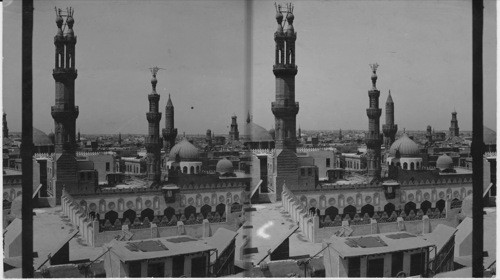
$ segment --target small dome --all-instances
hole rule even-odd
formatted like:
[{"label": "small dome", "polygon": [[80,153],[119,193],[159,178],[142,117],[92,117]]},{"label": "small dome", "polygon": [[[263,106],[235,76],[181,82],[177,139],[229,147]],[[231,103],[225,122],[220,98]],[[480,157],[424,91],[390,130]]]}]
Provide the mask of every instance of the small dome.
[{"label": "small dome", "polygon": [[399,153],[402,157],[407,157],[418,156],[420,153],[418,145],[412,140],[410,139],[406,133],[404,133],[401,137],[392,144],[389,151],[391,155],[395,155],[397,150]]},{"label": "small dome", "polygon": [[441,170],[452,169],[454,168],[454,164],[452,158],[449,156],[445,154],[439,156],[436,162],[436,167],[440,169]]},{"label": "small dome", "polygon": [[54,144],[47,134],[46,134],[40,130],[35,128],[33,128],[33,142],[34,146],[43,146],[52,145]]},{"label": "small dome", "polygon": [[234,168],[232,162],[226,158],[222,158],[224,159],[219,160],[216,166],[216,172],[222,175],[230,173],[234,173]]},{"label": "small dome", "polygon": [[182,141],[173,146],[171,150],[170,149],[169,158],[171,160],[176,160],[177,155],[178,155],[181,161],[194,161],[198,160],[200,155],[199,152],[198,148],[197,148],[186,139],[183,139]]}]

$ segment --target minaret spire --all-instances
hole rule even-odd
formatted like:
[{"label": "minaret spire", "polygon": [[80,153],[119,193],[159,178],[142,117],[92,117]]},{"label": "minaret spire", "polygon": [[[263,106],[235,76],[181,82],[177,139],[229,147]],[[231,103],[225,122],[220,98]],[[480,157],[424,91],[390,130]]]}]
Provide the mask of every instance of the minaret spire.
[{"label": "minaret spire", "polygon": [[383,124],[384,143],[386,151],[387,152],[388,152],[390,147],[395,140],[395,136],[398,129],[398,127],[394,122],[394,103],[391,95],[391,91],[389,89],[389,92],[387,100],[385,106],[386,116],[386,120],[384,126]]}]

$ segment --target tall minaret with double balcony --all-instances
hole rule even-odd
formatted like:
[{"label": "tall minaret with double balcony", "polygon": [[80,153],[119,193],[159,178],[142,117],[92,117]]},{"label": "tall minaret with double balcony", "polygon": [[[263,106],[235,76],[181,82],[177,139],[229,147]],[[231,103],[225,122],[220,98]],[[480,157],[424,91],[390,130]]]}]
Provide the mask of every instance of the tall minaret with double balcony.
[{"label": "tall minaret with double balcony", "polygon": [[156,91],[157,80],[156,75],[160,68],[154,66],[151,70],[153,76],[151,80],[152,88],[152,92],[148,95],[149,105],[149,110],[146,114],[149,125],[148,134],[145,143],[147,154],[147,177],[149,181],[152,181],[152,186],[161,182],[161,157],[162,139],[160,136],[160,128],[161,112],[159,112],[159,105],[160,95]]},{"label": "tall minaret with double balcony", "polygon": [[377,76],[376,72],[378,67],[377,63],[370,65],[373,73],[371,77],[372,83],[372,88],[368,91],[369,99],[369,108],[367,108],[367,115],[369,119],[369,128],[368,133],[365,138],[365,140],[367,147],[367,170],[370,181],[377,181],[380,179],[381,169],[381,152],[382,136],[380,133],[380,122],[381,110],[379,107],[379,101],[380,91],[376,87]]},{"label": "tall minaret with double balcony", "polygon": [[274,35],[275,45],[275,62],[273,67],[276,83],[276,100],[272,104],[272,111],[275,117],[275,149],[287,149],[296,152],[296,146],[297,142],[296,133],[296,116],[299,110],[299,104],[295,100],[295,77],[297,73],[297,67],[295,63],[295,49],[296,33],[293,26],[294,17],[292,4],[287,4],[285,9],[280,5],[276,6],[277,13],[276,16],[278,27]]}]

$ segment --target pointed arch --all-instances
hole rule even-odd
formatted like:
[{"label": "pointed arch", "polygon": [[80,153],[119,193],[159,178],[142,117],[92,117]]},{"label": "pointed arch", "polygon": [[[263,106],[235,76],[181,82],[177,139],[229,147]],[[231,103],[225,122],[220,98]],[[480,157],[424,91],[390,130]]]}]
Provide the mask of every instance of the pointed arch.
[{"label": "pointed arch", "polygon": [[390,203],[387,203],[384,207],[384,212],[386,212],[388,216],[391,216],[392,212],[396,211],[394,210],[396,209],[394,204],[389,202]]},{"label": "pointed arch", "polygon": [[426,200],[425,200],[421,203],[420,208],[423,212],[425,214],[426,214],[428,209],[432,208],[432,205],[430,201]]},{"label": "pointed arch", "polygon": [[174,214],[175,216],[175,209],[169,206],[170,207],[167,207],[164,211],[164,216],[166,216],[169,220],[171,219]]},{"label": "pointed arch", "polygon": [[184,210],[184,214],[187,219],[192,215],[196,216],[196,208],[193,206],[191,205],[187,207]]},{"label": "pointed arch", "polygon": [[126,210],[123,214],[123,220],[127,219],[128,218],[131,223],[134,221],[137,216],[136,212],[134,210],[130,209]]},{"label": "pointed arch", "polygon": [[361,209],[361,215],[362,217],[366,214],[364,213],[368,213],[369,216],[372,217],[374,213],[374,206],[371,205],[371,204],[368,204],[364,205]]},{"label": "pointed arch", "polygon": [[334,207],[335,206],[331,206],[327,208],[326,207],[325,214],[326,215],[330,216],[330,219],[333,221],[335,218],[339,213],[339,212],[338,208]]},{"label": "pointed arch", "polygon": [[409,214],[412,209],[416,214],[416,204],[414,202],[410,201],[406,203],[404,207],[404,210],[407,216]]},{"label": "pointed arch", "polygon": [[112,224],[116,223],[115,222],[118,218],[118,213],[115,211],[111,210],[107,212],[104,217],[105,220],[109,220],[111,223]]},{"label": "pointed arch", "polygon": [[212,207],[210,205],[206,204],[202,206],[200,211],[204,218],[206,218],[208,214],[212,212]]},{"label": "pointed arch", "polygon": [[353,219],[355,214],[357,213],[357,211],[356,207],[352,205],[347,205],[349,206],[346,206],[343,210],[344,217],[347,213],[349,215],[351,219]]},{"label": "pointed arch", "polygon": [[146,217],[150,220],[148,221],[152,221],[153,220],[155,215],[154,216],[154,211],[152,209],[148,208],[147,208],[141,211],[141,220],[144,220]]}]

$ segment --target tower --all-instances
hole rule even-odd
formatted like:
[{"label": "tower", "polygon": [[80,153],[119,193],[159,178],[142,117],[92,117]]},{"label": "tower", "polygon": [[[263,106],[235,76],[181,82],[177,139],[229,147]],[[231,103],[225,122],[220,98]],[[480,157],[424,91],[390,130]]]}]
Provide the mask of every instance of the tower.
[{"label": "tower", "polygon": [[209,147],[212,146],[212,133],[210,129],[207,129],[206,134],[206,140],[207,144]]},{"label": "tower", "polygon": [[454,110],[452,113],[451,126],[450,124],[449,133],[449,137],[451,138],[455,136],[459,137],[459,130],[457,116],[457,112]]},{"label": "tower", "polygon": [[[293,26],[294,17],[293,12],[293,6],[287,3],[285,11],[280,5],[276,6],[277,13],[276,18],[278,25],[277,31],[274,33],[275,47],[275,63],[273,67],[276,83],[275,102],[272,102],[272,111],[275,117],[275,143],[276,149],[289,149],[296,153],[296,116],[299,110],[299,104],[295,100],[295,77],[297,73],[297,67],[295,63],[295,49],[296,33]],[[283,13],[287,14],[284,22]]]},{"label": "tower", "polygon": [[122,141],[121,132],[119,132],[118,139],[118,143],[120,147],[122,143]]},{"label": "tower", "polygon": [[77,136],[77,142],[80,143],[81,141],[81,136],[80,131],[79,129]]},{"label": "tower", "polygon": [[339,131],[339,137],[338,135],[339,140],[342,140],[343,139],[342,130],[341,128]]},{"label": "tower", "polygon": [[390,90],[389,89],[389,94],[385,104],[386,118],[385,124],[383,125],[384,143],[386,150],[387,151],[388,151],[390,147],[395,140],[395,136],[398,129],[397,125],[395,124],[394,123],[394,103],[392,99]]},{"label": "tower", "polygon": [[379,131],[380,125],[381,110],[379,107],[379,101],[380,91],[376,87],[377,76],[376,72],[378,67],[377,63],[370,65],[373,73],[371,77],[372,83],[372,89],[368,90],[369,100],[369,107],[367,110],[367,115],[369,119],[369,129],[368,134],[365,139],[367,147],[367,154],[368,176],[370,177],[370,181],[376,181],[380,179],[381,167],[381,150],[382,136]]},{"label": "tower", "polygon": [[430,125],[427,126],[426,136],[428,143],[431,144],[432,142],[432,129]]},{"label": "tower", "polygon": [[[76,131],[76,120],[79,114],[79,108],[75,104],[75,80],[77,77],[77,71],[75,68],[75,47],[77,40],[73,30],[74,20],[73,15],[75,11],[71,8],[67,8],[66,14],[63,14],[61,9],[56,9],[56,23],[58,30],[54,38],[55,52],[55,67],[53,70],[53,77],[55,81],[55,105],[51,107],[51,114],[54,120],[55,131],[54,138],[55,152],[51,162],[53,166],[52,177],[48,186],[48,194],[56,197],[56,203],[60,205],[60,199],[63,187],[69,192],[77,192],[78,188],[75,129]],[[67,17],[63,28],[64,21],[63,16]],[[64,34],[65,26],[67,29]]]},{"label": "tower", "polygon": [[8,129],[6,117],[6,113],[4,111],[3,116],[3,123],[2,121],[3,129],[3,138],[8,138],[9,136],[9,131]]},{"label": "tower", "polygon": [[167,104],[165,108],[165,128],[162,132],[164,140],[164,148],[167,155],[170,150],[175,144],[175,141],[178,133],[176,128],[174,128],[174,107],[171,98],[170,94],[169,93],[169,98],[167,102]]},{"label": "tower", "polygon": [[237,120],[237,116],[233,115],[235,116],[232,116],[232,120],[230,128],[229,137],[230,141],[239,141],[239,134]]},{"label": "tower", "polygon": [[298,133],[298,137],[300,140],[302,133],[301,132],[301,128],[299,125]]},{"label": "tower", "polygon": [[159,103],[160,95],[156,91],[156,86],[157,82],[156,75],[160,68],[154,66],[151,70],[153,76],[151,80],[152,88],[152,92],[148,95],[149,105],[149,110],[146,114],[149,125],[148,135],[145,142],[145,145],[147,153],[147,172],[148,180],[153,181],[153,185],[159,183],[161,179],[161,157],[162,140],[159,134],[159,125],[161,118],[161,112],[159,112]]}]

